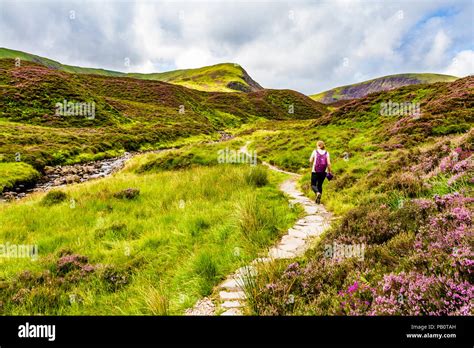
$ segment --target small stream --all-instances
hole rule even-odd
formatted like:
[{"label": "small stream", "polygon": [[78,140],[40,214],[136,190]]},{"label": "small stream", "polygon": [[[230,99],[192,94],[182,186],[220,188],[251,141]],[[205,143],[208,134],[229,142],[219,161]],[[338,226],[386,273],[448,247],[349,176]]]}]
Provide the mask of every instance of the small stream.
[{"label": "small stream", "polygon": [[71,184],[80,183],[95,179],[106,177],[122,169],[127,161],[138,154],[149,153],[157,153],[164,150],[152,150],[154,151],[132,152],[127,152],[120,156],[101,160],[78,164],[70,165],[62,165],[51,167],[48,166],[44,168],[44,175],[31,187],[21,184],[18,185],[11,190],[7,190],[0,195],[0,201],[6,201],[23,198],[32,193],[37,192],[45,192],[55,187],[59,187]]},{"label": "small stream", "polygon": [[[120,156],[96,161],[71,165],[60,165],[52,167],[48,166],[44,167],[44,174],[33,186],[29,186],[22,184],[17,185],[12,189],[4,191],[0,196],[0,202],[2,202],[23,198],[34,192],[44,192],[56,187],[61,187],[66,185],[80,183],[95,179],[106,177],[122,169],[127,161],[136,155],[148,153],[158,153],[164,151],[163,149],[155,150],[131,152],[127,152]],[[220,138],[218,141],[212,141],[208,143],[213,143],[225,141],[233,139],[233,135],[219,130]]]}]

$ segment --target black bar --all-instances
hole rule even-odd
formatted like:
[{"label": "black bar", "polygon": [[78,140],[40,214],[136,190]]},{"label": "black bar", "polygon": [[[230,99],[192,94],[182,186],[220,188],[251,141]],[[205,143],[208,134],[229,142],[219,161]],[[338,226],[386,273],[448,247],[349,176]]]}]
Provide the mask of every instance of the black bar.
[{"label": "black bar", "polygon": [[[360,346],[385,344],[392,345],[408,344],[419,346],[429,346],[472,347],[473,337],[473,317],[143,317],[139,316],[91,317],[41,317],[16,316],[12,317],[0,317],[0,348],[30,345],[36,346],[79,345],[136,345],[153,344],[157,346],[182,345],[222,345],[235,344],[245,346],[254,344],[259,346],[276,344],[291,347],[302,345],[341,345]],[[38,325],[55,325],[55,340],[51,342],[46,338],[18,338],[19,326],[28,323]],[[455,334],[457,337],[441,337],[407,338],[407,334]]]}]

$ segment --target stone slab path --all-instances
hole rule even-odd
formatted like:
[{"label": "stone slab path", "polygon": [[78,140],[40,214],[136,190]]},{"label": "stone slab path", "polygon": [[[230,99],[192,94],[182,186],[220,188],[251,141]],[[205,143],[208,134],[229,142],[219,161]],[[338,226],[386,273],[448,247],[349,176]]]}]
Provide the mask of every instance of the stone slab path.
[{"label": "stone slab path", "polygon": [[[312,238],[320,236],[325,230],[329,228],[332,215],[325,209],[323,205],[315,203],[304,195],[297,187],[297,180],[301,175],[284,171],[263,161],[262,164],[267,166],[272,170],[284,173],[292,176],[280,185],[280,190],[290,197],[289,203],[294,204],[299,204],[304,208],[306,215],[295,223],[280,240],[278,244],[270,248],[266,257],[255,259],[248,265],[240,268],[235,272],[227,277],[223,282],[218,285],[219,292],[217,301],[213,301],[209,298],[205,298],[197,302],[194,307],[186,310],[185,315],[216,315],[217,312],[222,312],[222,315],[230,316],[235,315],[243,315],[243,309],[246,305],[246,297],[243,288],[247,278],[256,276],[256,264],[263,262],[269,262],[276,259],[291,259],[302,255],[310,247]],[[247,144],[239,151],[247,153]]]}]

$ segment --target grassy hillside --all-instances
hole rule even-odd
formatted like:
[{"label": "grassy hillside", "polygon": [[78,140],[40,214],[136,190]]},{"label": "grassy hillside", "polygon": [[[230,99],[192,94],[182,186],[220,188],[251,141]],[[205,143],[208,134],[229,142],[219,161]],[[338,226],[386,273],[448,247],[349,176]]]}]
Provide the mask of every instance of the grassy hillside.
[{"label": "grassy hillside", "polygon": [[33,62],[45,66],[49,68],[71,73],[80,74],[90,74],[113,77],[131,77],[141,79],[167,82],[203,91],[234,92],[238,91],[247,92],[262,90],[263,88],[249,76],[247,72],[238,64],[226,63],[194,69],[185,69],[159,73],[151,73],[147,74],[137,73],[126,73],[102,69],[88,68],[66,65],[50,59],[19,51],[4,48],[0,48],[0,59],[15,59],[19,58],[22,61]]},{"label": "grassy hillside", "polygon": [[[253,293],[251,301],[254,314],[274,315],[473,315],[472,247],[473,173],[474,78],[470,77],[447,83],[403,87],[389,92],[381,92],[349,103],[316,121],[286,121],[281,125],[266,122],[259,125],[250,137],[261,158],[291,170],[309,167],[308,159],[316,140],[324,140],[331,155],[335,180],[325,183],[322,202],[340,217],[331,230],[320,239],[315,249],[293,263],[278,262],[262,270],[258,279],[249,291]],[[383,100],[412,100],[408,98],[420,100],[422,115],[380,116],[379,111]],[[361,255],[334,255],[335,244],[344,249],[363,246],[365,252]],[[307,168],[300,183],[304,191],[312,197]]]},{"label": "grassy hillside", "polygon": [[[449,82],[415,84],[372,94],[330,108],[292,90],[264,90],[247,93],[204,92],[158,81],[129,78],[67,73],[29,62],[15,68],[13,59],[0,59],[0,170],[3,186],[12,186],[17,178],[32,181],[45,164],[61,164],[114,155],[125,151],[188,144],[178,149],[135,157],[124,170],[108,178],[63,188],[62,192],[38,193],[20,201],[0,204],[0,239],[18,244],[39,244],[39,259],[0,259],[0,314],[179,314],[201,296],[213,294],[213,287],[228,274],[255,257],[275,240],[299,215],[298,207],[289,204],[275,186],[285,177],[256,166],[218,164],[218,149],[236,149],[251,140],[250,149],[255,150],[259,159],[302,174],[300,188],[312,198],[308,160],[317,140],[324,140],[331,155],[335,178],[325,183],[322,201],[336,216],[333,226],[304,256],[290,262],[279,260],[261,269],[248,290],[251,309],[257,315],[472,315],[474,299],[472,269],[473,172],[474,76]],[[54,114],[54,104],[63,100],[96,102],[96,118],[59,117]],[[396,103],[420,103],[420,114],[381,114],[383,104],[389,101]],[[227,130],[237,137],[231,141],[211,144],[202,142],[218,138],[217,130]],[[363,250],[362,255],[336,255],[329,250],[336,244],[348,250]]]},{"label": "grassy hillside", "polygon": [[327,104],[333,103],[338,101],[362,98],[363,97],[371,93],[390,90],[409,85],[442,82],[451,82],[457,79],[457,77],[448,75],[424,73],[414,73],[410,74],[404,74],[390,75],[362,82],[354,84],[339,87],[310,96],[314,100]]},{"label": "grassy hillside", "polygon": [[161,73],[144,74],[132,73],[126,75],[128,76],[142,79],[146,79],[162,81],[184,86],[190,88],[205,91],[234,92],[237,91],[250,92],[264,89],[258,83],[254,81],[240,65],[229,63],[224,63],[195,69],[184,69]]},{"label": "grassy hillside", "polygon": [[[0,59],[0,149],[3,162],[14,162],[16,153],[20,153],[22,161],[40,170],[46,165],[64,164],[116,156],[123,152],[170,146],[180,139],[204,135],[208,140],[219,138],[217,131],[238,126],[260,118],[271,119],[307,119],[322,116],[326,111],[326,107],[297,92],[285,90],[265,90],[249,93],[233,93],[203,92],[163,82],[130,78],[67,73],[28,62],[16,68],[14,59]],[[56,115],[56,104],[65,101],[79,103],[95,103],[95,117]]]},{"label": "grassy hillside", "polygon": [[123,76],[124,73],[108,70],[102,69],[88,68],[66,65],[50,59],[32,54],[24,52],[0,47],[0,59],[15,59],[20,58],[20,65],[22,61],[33,62],[44,66],[50,68],[63,71],[72,73],[85,74],[94,74],[108,76]]},{"label": "grassy hillside", "polygon": [[[273,242],[297,217],[298,209],[289,209],[285,197],[275,188],[282,176],[267,173],[265,169],[241,165],[217,164],[216,158],[209,158],[210,168],[197,167],[186,171],[157,171],[150,167],[145,172],[136,170],[151,160],[159,160],[161,155],[146,155],[134,158],[125,171],[111,178],[83,184],[46,194],[37,194],[23,201],[0,206],[0,240],[23,245],[38,244],[38,260],[0,258],[0,313],[15,315],[52,314],[67,315],[153,315],[180,314],[201,297],[209,294],[215,284],[227,274],[258,256],[260,251]],[[208,152],[215,157],[217,147]],[[252,180],[257,171],[260,180]],[[140,191],[123,191],[132,188]]]}]

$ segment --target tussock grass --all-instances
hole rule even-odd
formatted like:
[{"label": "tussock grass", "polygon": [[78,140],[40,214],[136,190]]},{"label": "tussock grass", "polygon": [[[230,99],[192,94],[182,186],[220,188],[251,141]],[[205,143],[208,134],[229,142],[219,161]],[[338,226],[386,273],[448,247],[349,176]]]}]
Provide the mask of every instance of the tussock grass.
[{"label": "tussock grass", "polygon": [[245,178],[248,184],[255,185],[253,186],[260,187],[265,186],[268,182],[268,170],[266,167],[262,166],[255,166],[246,174]]},{"label": "tussock grass", "polygon": [[42,205],[47,206],[51,206],[63,202],[68,198],[67,194],[61,191],[57,190],[54,190],[50,191],[42,198],[41,203]]},{"label": "tussock grass", "polygon": [[[63,188],[64,194],[75,201],[75,205],[70,205],[69,200],[46,206],[40,202],[55,194],[35,194],[21,201],[0,205],[0,241],[15,244],[37,244],[40,253],[37,263],[27,259],[1,259],[0,280],[6,281],[10,288],[0,296],[3,314],[179,314],[202,296],[207,295],[224,276],[250,261],[274,242],[297,219],[298,211],[289,208],[286,200],[276,187],[282,176],[269,174],[267,185],[259,188],[245,180],[252,168],[247,165],[222,165],[207,167],[197,167],[184,171],[153,172],[138,174],[126,170],[108,178]],[[54,268],[64,247],[76,254],[85,255],[95,271],[74,282],[68,278],[62,283],[57,283]],[[132,200],[114,199],[114,194],[130,187],[138,189],[141,193]],[[30,287],[16,280],[25,269],[33,273],[32,286],[38,290],[31,291]],[[47,270],[52,270],[53,281],[47,290],[36,277]],[[131,169],[151,157],[144,155],[133,159],[129,165]],[[27,289],[23,299],[16,302],[10,300],[22,289]],[[70,303],[69,297],[72,293],[80,300]]]}]

